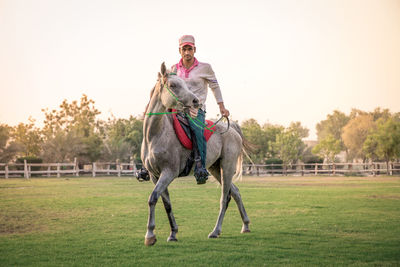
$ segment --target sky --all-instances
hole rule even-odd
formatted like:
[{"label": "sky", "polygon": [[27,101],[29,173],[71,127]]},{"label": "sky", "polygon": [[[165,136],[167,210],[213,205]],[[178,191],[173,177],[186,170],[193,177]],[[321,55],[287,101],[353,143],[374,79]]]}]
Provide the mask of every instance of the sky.
[{"label": "sky", "polygon": [[[400,113],[400,0],[235,0],[169,1],[147,0],[0,0],[0,122],[13,126],[19,123],[27,123],[31,116],[39,127],[44,119],[42,109],[57,109],[64,99],[70,101],[79,100],[83,93],[95,101],[95,107],[102,112],[101,118],[105,119],[113,115],[118,118],[141,115],[149,99],[150,90],[154,86],[162,61],[171,66],[179,61],[178,38],[186,34],[194,35],[197,49],[196,58],[212,65],[220,85],[226,107],[231,111],[231,119],[241,122],[250,118],[256,119],[260,124],[269,123],[287,126],[292,122],[299,121],[310,130],[309,139],[316,139],[315,125],[336,109],[348,114],[352,108],[371,111],[378,107]],[[214,96],[210,91],[207,101],[207,118],[215,118],[219,113]]]}]

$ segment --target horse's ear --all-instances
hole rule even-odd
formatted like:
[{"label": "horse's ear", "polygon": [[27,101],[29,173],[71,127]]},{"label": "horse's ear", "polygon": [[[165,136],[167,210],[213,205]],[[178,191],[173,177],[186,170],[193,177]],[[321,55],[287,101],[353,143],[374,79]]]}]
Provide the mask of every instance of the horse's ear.
[{"label": "horse's ear", "polygon": [[161,75],[165,77],[167,74],[167,70],[165,64],[165,63],[164,61],[161,65]]}]

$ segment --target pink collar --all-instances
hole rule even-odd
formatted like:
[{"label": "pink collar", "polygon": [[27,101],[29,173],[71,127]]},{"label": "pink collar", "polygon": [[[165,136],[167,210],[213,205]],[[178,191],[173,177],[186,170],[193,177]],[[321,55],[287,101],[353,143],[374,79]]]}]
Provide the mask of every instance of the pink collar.
[{"label": "pink collar", "polygon": [[[194,57],[194,62],[192,66],[188,69],[186,69],[183,65],[183,60],[181,59],[177,65],[177,69],[178,75],[179,76],[182,78],[188,78],[189,76],[190,71],[199,64],[198,60],[195,58]],[[184,73],[184,77],[182,77],[183,75]]]}]

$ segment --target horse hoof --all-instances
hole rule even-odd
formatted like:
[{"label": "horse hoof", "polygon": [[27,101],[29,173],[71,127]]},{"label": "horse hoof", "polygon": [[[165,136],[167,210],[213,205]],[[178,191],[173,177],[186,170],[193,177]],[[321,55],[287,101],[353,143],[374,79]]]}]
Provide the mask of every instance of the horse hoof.
[{"label": "horse hoof", "polygon": [[241,233],[249,233],[250,231],[248,224],[245,224],[242,226]]},{"label": "horse hoof", "polygon": [[176,242],[179,240],[177,238],[173,237],[169,237],[167,240],[167,242]]},{"label": "horse hoof", "polygon": [[147,246],[151,246],[155,244],[157,240],[156,237],[157,236],[152,236],[154,237],[146,238],[145,239],[145,245]]},{"label": "horse hoof", "polygon": [[211,232],[208,236],[208,238],[218,238],[220,234],[212,233]]}]

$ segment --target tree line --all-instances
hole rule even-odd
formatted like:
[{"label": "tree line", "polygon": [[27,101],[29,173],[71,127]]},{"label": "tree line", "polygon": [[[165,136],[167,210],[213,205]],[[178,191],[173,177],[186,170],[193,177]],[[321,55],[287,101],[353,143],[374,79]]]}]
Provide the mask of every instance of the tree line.
[{"label": "tree line", "polygon": [[322,121],[316,125],[318,139],[319,143],[313,148],[313,152],[325,158],[331,162],[334,162],[336,156],[340,151],[345,151],[347,161],[360,160],[364,162],[368,160],[375,161],[384,161],[388,164],[389,161],[399,160],[400,156],[400,113],[392,113],[387,109],[376,108],[373,112],[366,112],[358,109],[354,109],[347,115],[339,111],[335,111],[327,116],[327,119]]},{"label": "tree line", "polygon": [[38,158],[40,162],[73,162],[75,157],[81,164],[98,161],[112,161],[119,160],[128,162],[132,156],[136,160],[140,160],[140,152],[142,137],[143,121],[139,118],[131,116],[127,119],[118,119],[113,116],[104,121],[98,118],[100,111],[95,108],[94,101],[83,95],[79,101],[73,101],[69,103],[65,99],[58,109],[53,110],[43,109],[45,117],[43,128],[39,128],[35,126],[35,121],[30,119],[28,123],[21,123],[14,127],[2,124],[0,126],[0,162],[8,162],[16,159],[27,158],[32,161]]},{"label": "tree line", "polygon": [[357,160],[362,162],[371,161],[383,161],[387,163],[390,161],[395,161],[400,159],[400,113],[392,113],[387,109],[376,108],[374,111],[370,112],[354,109],[347,115],[340,111],[335,110],[332,114],[328,114],[325,120],[320,121],[316,126],[318,140],[316,145],[312,146],[307,146],[303,140],[308,136],[308,129],[302,127],[299,122],[292,123],[286,128],[282,126],[269,124],[259,125],[257,121],[253,119],[248,120],[242,123],[242,127],[244,134],[255,147],[252,156],[258,163],[276,163],[293,164],[299,161],[306,163],[334,162],[338,161],[337,155],[343,151],[345,155],[345,161],[350,162]]},{"label": "tree line", "polygon": [[[52,110],[44,109],[45,120],[41,128],[37,127],[34,120],[30,119],[28,123],[21,123],[14,127],[4,124],[0,124],[0,162],[5,163],[28,158],[31,162],[72,162],[76,157],[81,164],[98,161],[129,161],[132,157],[136,162],[140,162],[140,153],[142,138],[143,120],[138,117],[131,116],[127,119],[116,118],[112,116],[106,120],[99,120],[100,111],[95,108],[95,102],[83,94],[80,101],[63,101],[58,109]],[[387,109],[376,108],[373,112],[366,112],[354,108],[349,115],[336,110],[316,125],[318,141],[314,146],[306,145],[304,139],[308,137],[310,131],[298,122],[293,122],[287,127],[267,123],[261,125],[254,119],[249,119],[241,123],[243,133],[247,140],[254,145],[250,156],[253,162],[263,164],[274,163],[293,164],[301,161],[305,163],[321,163],[325,160],[334,163],[339,153],[344,151],[347,161],[360,160],[364,162],[368,160],[389,162],[400,158],[400,113],[392,113]]]}]

